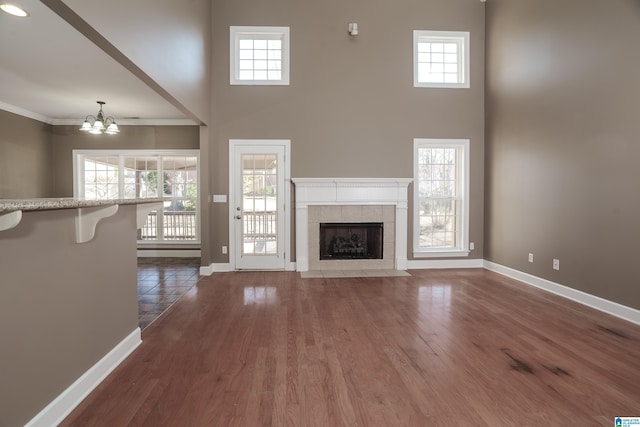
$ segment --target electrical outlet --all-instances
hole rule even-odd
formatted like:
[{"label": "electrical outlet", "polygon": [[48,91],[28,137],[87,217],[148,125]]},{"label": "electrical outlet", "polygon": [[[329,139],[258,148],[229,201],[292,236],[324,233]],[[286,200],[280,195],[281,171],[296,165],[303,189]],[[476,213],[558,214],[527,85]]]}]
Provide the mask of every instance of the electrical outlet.
[{"label": "electrical outlet", "polygon": [[529,263],[533,263],[534,261],[534,257],[533,253],[529,253],[528,256],[528,261]]},{"label": "electrical outlet", "polygon": [[227,254],[228,252],[228,247],[226,246],[222,246],[222,254]]},{"label": "electrical outlet", "polygon": [[555,270],[559,270],[559,259],[553,259],[553,269]]},{"label": "electrical outlet", "polygon": [[469,248],[471,251],[475,250],[475,246],[474,242],[470,242],[469,247]]}]

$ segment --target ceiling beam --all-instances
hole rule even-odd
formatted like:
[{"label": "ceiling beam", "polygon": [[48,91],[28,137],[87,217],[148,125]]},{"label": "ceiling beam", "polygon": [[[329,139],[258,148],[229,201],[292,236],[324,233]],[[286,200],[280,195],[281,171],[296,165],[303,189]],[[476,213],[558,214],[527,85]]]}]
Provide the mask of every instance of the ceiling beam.
[{"label": "ceiling beam", "polygon": [[141,80],[150,88],[193,121],[200,126],[206,123],[198,117],[139,67],[74,11],[61,0],[40,0],[40,1],[92,42],[108,55],[130,72]]}]

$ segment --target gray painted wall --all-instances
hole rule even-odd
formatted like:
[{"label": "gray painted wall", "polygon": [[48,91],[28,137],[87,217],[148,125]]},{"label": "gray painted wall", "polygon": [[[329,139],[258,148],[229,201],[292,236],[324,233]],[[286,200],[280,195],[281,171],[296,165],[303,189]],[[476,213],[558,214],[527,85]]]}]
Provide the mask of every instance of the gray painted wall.
[{"label": "gray painted wall", "polygon": [[0,291],[3,295],[0,299],[0,376],[2,383],[0,390],[0,426],[23,426],[77,379],[137,328],[136,206],[121,206],[115,215],[99,222],[93,242],[75,244],[75,209],[32,212],[25,212],[21,222],[16,228],[0,233]]},{"label": "gray painted wall", "polygon": [[37,121],[4,111],[0,109],[0,198],[31,198],[50,197],[52,190],[51,176],[52,172],[51,157],[51,126]]},{"label": "gray painted wall", "polygon": [[[640,236],[640,167],[640,133],[639,106],[640,95],[638,42],[640,38],[640,3],[636,0],[601,1],[597,0],[490,0],[487,4],[487,114],[485,259],[635,308],[640,308],[638,240]],[[552,270],[552,258],[560,259],[560,271]],[[527,263],[527,254],[534,253],[534,264]]]},{"label": "gray painted wall", "polygon": [[[467,138],[471,139],[471,239],[478,249],[470,257],[482,258],[483,235],[484,121],[484,4],[478,1],[460,0],[398,1],[370,0],[303,2],[296,0],[275,0],[267,2],[252,0],[223,1],[215,0],[213,4],[213,103],[211,165],[212,193],[228,194],[228,139],[292,139],[291,177],[412,177],[413,137]],[[257,25],[290,26],[291,44],[290,86],[229,86],[229,25]],[[471,89],[419,89],[413,87],[412,69],[413,65],[412,37],[414,29],[471,31]],[[214,262],[228,262],[227,256],[221,254],[220,246],[229,244],[227,204],[212,204],[212,257]],[[348,35],[348,22],[359,23],[360,33],[356,38]]]}]

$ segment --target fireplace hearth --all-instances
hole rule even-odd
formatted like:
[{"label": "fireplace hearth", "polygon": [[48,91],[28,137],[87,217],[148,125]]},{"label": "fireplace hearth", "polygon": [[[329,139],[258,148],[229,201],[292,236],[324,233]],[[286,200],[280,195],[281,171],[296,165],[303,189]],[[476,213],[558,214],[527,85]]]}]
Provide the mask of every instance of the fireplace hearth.
[{"label": "fireplace hearth", "polygon": [[364,223],[346,223],[320,223],[320,237],[319,241],[320,245],[319,251],[321,260],[377,259],[383,259],[383,238],[384,234],[382,222]]}]

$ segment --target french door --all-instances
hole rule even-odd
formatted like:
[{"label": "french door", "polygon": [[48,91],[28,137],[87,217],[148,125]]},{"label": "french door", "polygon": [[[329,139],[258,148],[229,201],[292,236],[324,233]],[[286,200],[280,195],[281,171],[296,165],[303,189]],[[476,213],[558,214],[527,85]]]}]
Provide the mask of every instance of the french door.
[{"label": "french door", "polygon": [[273,140],[230,140],[230,231],[233,244],[232,253],[232,263],[236,269],[261,270],[281,270],[286,268],[285,258],[288,235],[286,215],[288,203],[288,168],[286,164],[289,141]]}]

